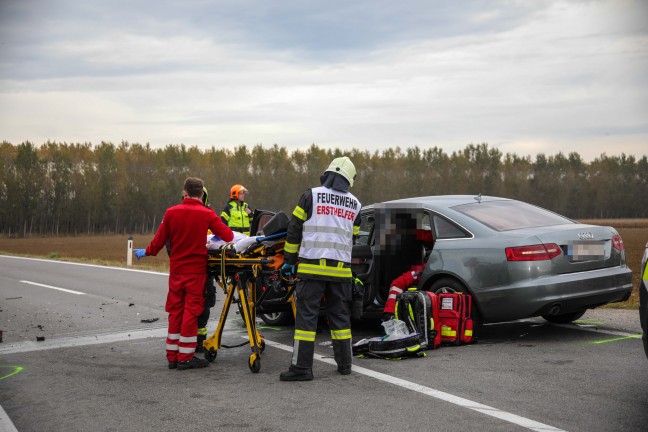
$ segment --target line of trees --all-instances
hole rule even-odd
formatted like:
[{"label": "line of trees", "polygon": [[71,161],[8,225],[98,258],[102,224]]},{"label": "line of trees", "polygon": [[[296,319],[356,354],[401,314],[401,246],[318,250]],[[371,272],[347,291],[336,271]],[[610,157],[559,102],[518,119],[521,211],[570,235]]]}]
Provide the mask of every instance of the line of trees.
[{"label": "line of trees", "polygon": [[250,192],[248,200],[252,207],[290,213],[303,191],[319,184],[319,178],[333,158],[343,155],[349,156],[359,172],[352,192],[365,204],[405,197],[448,194],[493,195],[523,200],[576,219],[605,218],[647,218],[648,157],[602,155],[590,163],[585,163],[577,153],[551,155],[539,154],[534,158],[502,152],[485,144],[471,144],[462,150],[448,154],[440,148],[391,148],[381,151],[323,149],[313,144],[306,150],[289,151],[277,145],[202,150],[182,145],[169,145],[164,148],[152,148],[148,145],[104,142],[98,145],[49,142],[37,146],[30,142],[14,145],[5,141],[0,146],[0,232],[5,236],[148,233],[156,231],[166,208],[180,201],[183,183],[186,177],[195,176],[205,180],[211,204],[219,213],[227,201],[230,187],[235,183],[243,184]]}]

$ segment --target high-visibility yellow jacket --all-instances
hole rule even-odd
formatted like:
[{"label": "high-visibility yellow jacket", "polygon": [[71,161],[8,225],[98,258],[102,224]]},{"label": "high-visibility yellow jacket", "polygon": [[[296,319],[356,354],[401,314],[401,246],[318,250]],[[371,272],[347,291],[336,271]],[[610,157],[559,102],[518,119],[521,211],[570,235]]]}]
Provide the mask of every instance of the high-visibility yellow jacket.
[{"label": "high-visibility yellow jacket", "polygon": [[223,210],[220,216],[224,223],[230,227],[234,231],[241,232],[249,236],[250,234],[250,217],[246,210],[249,206],[245,202],[241,204],[236,200],[230,200]]}]

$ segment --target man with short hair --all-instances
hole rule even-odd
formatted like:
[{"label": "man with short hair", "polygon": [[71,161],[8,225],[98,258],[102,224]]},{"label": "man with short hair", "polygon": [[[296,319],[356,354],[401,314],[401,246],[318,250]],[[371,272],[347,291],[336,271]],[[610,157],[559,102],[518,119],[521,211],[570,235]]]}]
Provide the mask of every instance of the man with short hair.
[{"label": "man with short hair", "polygon": [[195,357],[198,330],[197,317],[203,312],[204,304],[203,294],[207,275],[207,261],[206,234],[208,230],[226,241],[233,240],[233,233],[210,208],[205,207],[202,200],[204,184],[200,178],[187,178],[184,184],[183,199],[182,203],[167,209],[163,219],[153,239],[146,249],[134,249],[137,259],[147,256],[155,256],[169,241],[170,253],[169,287],[165,309],[168,313],[168,333],[166,341],[166,354],[169,368],[181,370],[207,367],[209,361]]}]

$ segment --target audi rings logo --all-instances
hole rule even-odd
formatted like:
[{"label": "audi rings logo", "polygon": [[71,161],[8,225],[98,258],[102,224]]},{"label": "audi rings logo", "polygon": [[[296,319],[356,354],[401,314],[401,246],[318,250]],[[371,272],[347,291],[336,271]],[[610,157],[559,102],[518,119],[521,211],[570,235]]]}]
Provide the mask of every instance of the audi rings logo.
[{"label": "audi rings logo", "polygon": [[578,233],[578,235],[579,239],[584,240],[590,240],[594,238],[594,237],[593,233],[589,232],[580,232],[582,233]]}]

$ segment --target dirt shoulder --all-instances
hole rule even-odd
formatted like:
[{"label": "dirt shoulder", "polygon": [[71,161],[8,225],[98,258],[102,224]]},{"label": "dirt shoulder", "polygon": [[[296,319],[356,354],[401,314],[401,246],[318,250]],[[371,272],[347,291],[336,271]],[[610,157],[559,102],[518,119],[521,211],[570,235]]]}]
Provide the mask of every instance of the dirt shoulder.
[{"label": "dirt shoulder", "polygon": [[[60,237],[33,237],[12,239],[0,238],[0,254],[16,255],[85,262],[99,264],[119,266],[127,266],[128,236],[82,236]],[[166,251],[162,251],[155,257],[149,257],[139,261],[133,257],[133,268],[168,270],[168,258]],[[132,236],[133,248],[145,248],[153,238],[153,234],[147,235]]]}]

